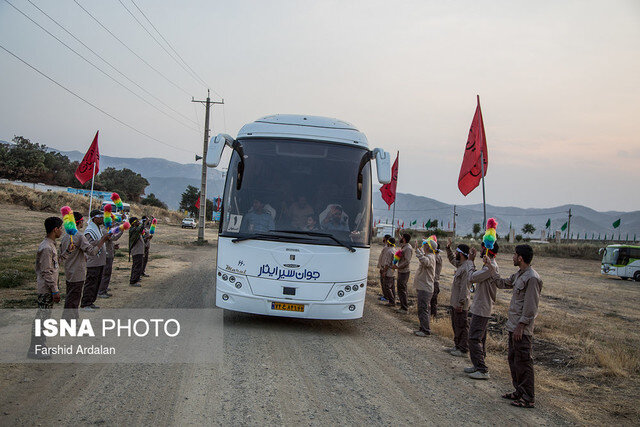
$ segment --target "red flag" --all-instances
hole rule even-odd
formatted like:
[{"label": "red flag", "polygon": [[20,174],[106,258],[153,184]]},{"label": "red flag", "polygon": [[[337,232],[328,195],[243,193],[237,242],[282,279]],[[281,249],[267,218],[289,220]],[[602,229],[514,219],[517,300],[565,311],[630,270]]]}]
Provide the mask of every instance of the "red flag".
[{"label": "red flag", "polygon": [[195,207],[196,209],[200,209],[200,197],[198,197],[197,201],[195,203]]},{"label": "red flag", "polygon": [[[99,131],[97,131],[92,143],[75,172],[75,176],[82,185],[91,179],[99,172],[99,160],[98,135]],[[95,163],[95,169],[93,168]]]},{"label": "red flag", "polygon": [[397,157],[392,167],[392,175],[391,182],[382,186],[380,189],[382,196],[383,200],[388,204],[388,209],[390,209],[390,206],[395,202],[398,172],[398,167],[399,151]]},{"label": "red flag", "polygon": [[483,154],[484,166],[484,174],[486,175],[488,164],[488,157],[485,132],[478,95],[477,100],[477,106],[469,133],[459,177],[458,184],[459,189],[463,195],[467,195],[478,186],[482,177],[481,162],[481,153]]}]

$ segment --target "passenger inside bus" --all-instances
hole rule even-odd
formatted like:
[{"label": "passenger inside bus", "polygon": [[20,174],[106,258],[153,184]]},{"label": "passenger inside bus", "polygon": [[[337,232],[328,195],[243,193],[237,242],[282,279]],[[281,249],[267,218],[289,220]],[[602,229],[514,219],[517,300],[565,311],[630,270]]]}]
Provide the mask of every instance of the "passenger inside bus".
[{"label": "passenger inside bus", "polygon": [[275,229],[275,221],[274,223],[275,210],[271,207],[265,204],[258,198],[254,197],[252,208],[244,217],[242,224],[242,231],[247,232],[262,232]]},{"label": "passenger inside bus", "polygon": [[343,210],[342,206],[338,204],[330,204],[319,216],[322,229],[329,231],[350,231],[349,226],[349,217]]}]

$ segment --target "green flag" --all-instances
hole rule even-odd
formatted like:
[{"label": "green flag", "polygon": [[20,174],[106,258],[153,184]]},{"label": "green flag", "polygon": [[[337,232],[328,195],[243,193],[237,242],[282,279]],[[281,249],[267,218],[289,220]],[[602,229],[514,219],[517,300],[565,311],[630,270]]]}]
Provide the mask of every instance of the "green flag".
[{"label": "green flag", "polygon": [[431,220],[429,219],[426,224],[426,227],[427,229],[431,227]]},{"label": "green flag", "polygon": [[551,224],[551,222],[550,217],[546,223],[546,227],[547,229],[550,228]]},{"label": "green flag", "polygon": [[568,223],[566,222],[562,225],[561,230],[561,231],[565,231],[567,229]]},{"label": "green flag", "polygon": [[417,220],[415,220],[410,224],[413,225],[417,224]]},{"label": "green flag", "polygon": [[621,219],[617,219],[617,220],[613,222],[613,228],[617,228],[619,227],[621,223]]}]

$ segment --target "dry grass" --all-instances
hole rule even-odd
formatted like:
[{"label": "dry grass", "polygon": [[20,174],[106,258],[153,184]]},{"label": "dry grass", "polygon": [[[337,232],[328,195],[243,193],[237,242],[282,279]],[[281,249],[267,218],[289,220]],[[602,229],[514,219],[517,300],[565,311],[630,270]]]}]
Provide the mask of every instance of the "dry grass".
[{"label": "dry grass", "polygon": [[[533,247],[536,254],[533,264],[544,282],[535,331],[534,347],[537,399],[542,405],[555,407],[573,416],[579,423],[622,424],[640,424],[640,406],[637,401],[640,390],[640,330],[636,327],[640,319],[640,283],[602,276],[599,271],[600,263],[595,260],[540,256],[540,246]],[[508,335],[503,328],[511,295],[510,291],[499,290],[487,339],[487,361],[493,377],[507,381],[510,376],[506,360]],[[431,324],[432,332],[440,338],[447,347],[452,345],[453,333],[446,308],[449,304],[450,290],[454,269],[444,257],[439,299],[439,318]],[[409,282],[409,299],[414,301],[408,316],[400,317],[416,329],[418,324],[415,294],[412,284],[417,262],[412,260],[412,275]],[[503,276],[509,275],[516,270],[511,261],[511,254],[507,248],[497,257]],[[377,277],[375,266],[381,246],[375,245],[372,249],[369,277]],[[376,282],[369,292],[377,292],[380,286]]]},{"label": "dry grass", "polygon": [[[13,205],[24,206],[33,211],[59,214],[61,207],[67,205],[80,212],[88,212],[89,208],[89,198],[82,196],[69,193],[59,192],[46,192],[35,190],[27,187],[10,184],[0,184],[0,203],[4,203]],[[172,224],[178,224],[185,216],[179,212],[172,211],[156,207],[137,204],[133,203],[131,206],[131,214],[135,216],[141,216],[143,215],[156,217],[159,223]],[[98,202],[94,199],[93,207],[95,207]]]}]

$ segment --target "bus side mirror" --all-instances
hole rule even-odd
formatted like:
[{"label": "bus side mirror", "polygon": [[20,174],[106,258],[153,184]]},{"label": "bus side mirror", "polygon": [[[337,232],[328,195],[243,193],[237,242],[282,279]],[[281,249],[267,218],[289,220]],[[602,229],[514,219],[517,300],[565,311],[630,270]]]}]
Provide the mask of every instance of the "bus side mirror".
[{"label": "bus side mirror", "polygon": [[206,166],[212,168],[217,167],[221,160],[222,155],[223,151],[225,145],[232,146],[235,141],[232,137],[226,134],[218,134],[216,137],[212,138],[209,143],[206,161]]},{"label": "bus side mirror", "polygon": [[377,147],[373,152],[374,156],[375,155],[378,180],[380,184],[387,184],[391,182],[391,166],[390,157],[389,153]]}]

